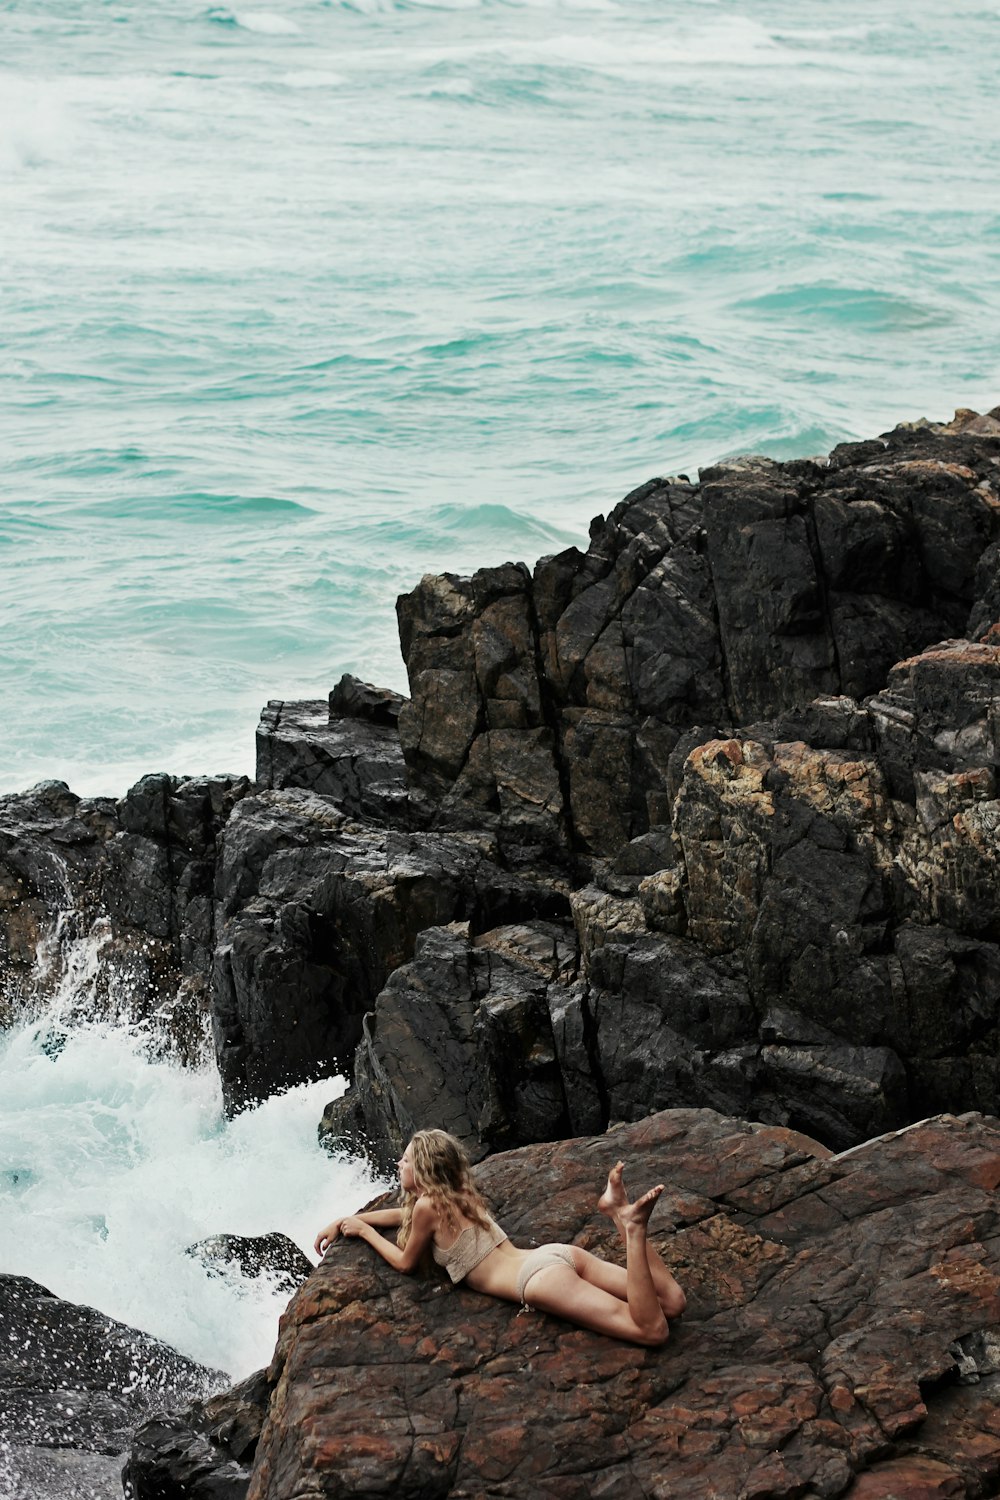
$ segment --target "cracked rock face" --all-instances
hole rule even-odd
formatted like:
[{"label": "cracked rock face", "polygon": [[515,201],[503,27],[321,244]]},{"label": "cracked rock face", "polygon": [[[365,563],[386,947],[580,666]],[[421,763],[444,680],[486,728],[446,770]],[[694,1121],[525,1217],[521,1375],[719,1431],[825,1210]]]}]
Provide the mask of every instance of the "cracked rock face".
[{"label": "cracked rock face", "polygon": [[429,577],[399,601],[400,636],[412,693],[399,715],[400,738],[415,794],[424,796],[440,826],[491,826],[505,845],[552,849],[565,843],[606,856],[669,815],[670,757],[684,733],[705,725],[742,726],[829,696],[865,697],[882,689],[891,667],[938,640],[964,635],[971,612],[980,636],[995,620],[996,575],[987,562],[1000,535],[1000,435],[991,417],[981,428],[960,415],[952,425],[899,428],[873,443],[842,445],[826,463],[742,459],[703,470],[700,483],[652,480],[592,527],[591,548],[541,560],[532,573],[521,564],[481,570],[471,578]]},{"label": "cracked rock face", "polygon": [[[920,425],[836,450],[827,464],[739,460],[703,472],[700,485],[653,480],[593,527],[590,550],[468,577],[428,578],[398,606],[413,697],[398,717],[412,800],[428,827],[490,829],[509,864],[542,857],[567,867],[578,959],[546,984],[545,1015],[530,1007],[528,977],[507,973],[532,1035],[523,1057],[554,1054],[560,1081],[544,1123],[514,1108],[513,1050],[488,1043],[499,975],[463,987],[400,971],[377,1001],[356,1059],[354,1100],[366,1134],[397,1149],[411,1126],[435,1124],[443,1109],[475,1154],[535,1136],[581,1130],[680,1104],[709,1106],[799,1128],[839,1148],[943,1108],[997,1109],[1000,1102],[1000,797],[1000,621],[995,630],[1000,422],[962,412],[948,427]],[[480,1091],[472,1102],[446,1059],[459,1033]],[[436,1108],[409,1079],[418,1057],[441,1079]]]},{"label": "cracked rock face", "polygon": [[470,921],[478,930],[552,906],[565,910],[565,897],[501,867],[492,838],[468,834],[414,833],[373,827],[350,820],[335,800],[296,789],[261,793],[242,802],[226,828],[219,870],[213,1016],[220,1073],[230,1102],[265,1097],[275,1088],[345,1067],[361,1035],[362,1019],[393,972],[411,959],[419,933],[452,920]]},{"label": "cracked rock face", "polygon": [[[492,1158],[478,1169],[480,1184],[517,1244],[567,1240],[620,1260],[613,1229],[593,1209],[606,1169],[621,1154],[634,1190],[661,1179],[668,1185],[651,1224],[653,1237],[688,1294],[688,1307],[662,1350],[640,1350],[445,1284],[400,1277],[358,1243],[339,1242],[288,1307],[268,1381],[271,1393],[248,1492],[249,1500],[361,1495],[466,1500],[590,1500],[594,1496],[793,1500],[803,1496],[885,1500],[902,1495],[994,1495],[1000,1469],[996,1351],[1000,1334],[1000,1133],[996,1120],[943,1116],[837,1156],[789,1131],[746,1124],[708,1111],[679,1110],[597,1137],[523,1149]],[[216,1461],[230,1461],[220,1437]]]},{"label": "cracked rock face", "polygon": [[[21,794],[0,798],[0,1025],[12,1024],[59,986],[80,957],[93,972],[73,997],[88,1015],[121,1015],[130,1021],[145,1021],[156,1012],[168,1019],[165,1039],[182,1060],[198,1056],[208,1002],[208,980],[215,943],[214,885],[219,835],[231,812],[252,785],[245,777],[187,778],[158,774],[145,776],[120,799],[80,799],[63,782],[46,782]],[[87,947],[96,962],[86,962]]]}]

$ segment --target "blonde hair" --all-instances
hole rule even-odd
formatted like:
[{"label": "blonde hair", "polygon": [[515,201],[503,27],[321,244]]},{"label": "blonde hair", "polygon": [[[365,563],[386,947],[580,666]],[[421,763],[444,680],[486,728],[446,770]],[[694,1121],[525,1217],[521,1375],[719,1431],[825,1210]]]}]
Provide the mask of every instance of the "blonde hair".
[{"label": "blonde hair", "polygon": [[409,1144],[415,1191],[403,1193],[401,1201],[402,1218],[397,1240],[399,1248],[405,1247],[410,1234],[414,1207],[419,1197],[427,1197],[445,1224],[456,1226],[459,1219],[464,1218],[485,1228],[490,1223],[487,1207],[472,1178],[470,1163],[463,1147],[455,1137],[440,1129],[416,1131]]}]

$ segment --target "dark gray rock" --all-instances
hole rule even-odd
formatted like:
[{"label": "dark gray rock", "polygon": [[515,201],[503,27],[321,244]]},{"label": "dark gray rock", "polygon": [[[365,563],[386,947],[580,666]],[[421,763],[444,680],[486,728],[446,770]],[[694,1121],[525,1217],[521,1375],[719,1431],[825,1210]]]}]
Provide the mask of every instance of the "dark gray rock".
[{"label": "dark gray rock", "polygon": [[559,1138],[573,1130],[550,1012],[550,991],[564,989],[576,970],[577,952],[572,929],[549,922],[496,928],[474,939],[466,922],[427,930],[418,938],[413,960],[392,973],[365,1025],[354,1063],[355,1100],[363,1118],[365,1135],[384,1144],[384,1157],[398,1156],[414,1130],[432,1122],[458,1136],[473,1159],[531,1141]]},{"label": "dark gray rock", "polygon": [[262,712],[257,735],[257,782],[262,789],[302,788],[335,799],[349,816],[404,827],[410,820],[403,759],[397,729],[399,695],[382,692],[354,679],[345,679],[330,696],[330,701],[271,701]]},{"label": "dark gray rock", "polygon": [[121,1477],[127,1500],[245,1500],[254,1457],[270,1393],[266,1372],[260,1371],[228,1390],[202,1402],[194,1402],[180,1411],[159,1413],[141,1424],[136,1433]]},{"label": "dark gray rock", "polygon": [[305,791],[289,790],[246,799],[234,813],[226,829],[220,871],[213,1018],[221,1076],[231,1105],[266,1096],[277,1087],[334,1072],[348,1065],[362,1034],[362,1019],[394,970],[411,959],[419,932],[453,920],[469,921],[477,932],[531,915],[565,915],[566,896],[542,876],[525,878],[501,869],[493,840],[481,835],[401,832],[352,823],[334,801]]},{"label": "dark gray rock", "polygon": [[225,1233],[216,1234],[189,1247],[186,1253],[202,1263],[210,1274],[222,1274],[229,1268],[234,1268],[242,1275],[252,1279],[265,1272],[274,1281],[276,1288],[292,1293],[313,1270],[313,1264],[294,1242],[281,1232],[274,1231],[265,1235],[249,1237]]},{"label": "dark gray rock", "polygon": [[121,1493],[121,1462],[139,1422],[162,1403],[182,1404],[227,1384],[223,1372],[207,1370],[155,1339],[88,1308],[65,1302],[27,1278],[0,1275],[0,1326],[3,1330],[3,1352],[0,1361],[0,1449],[4,1457],[4,1479],[16,1500],[111,1500]]},{"label": "dark gray rock", "polygon": [[864,697],[881,689],[892,665],[944,637],[961,634],[973,609],[977,631],[987,629],[993,585],[980,563],[1000,533],[996,486],[1000,436],[962,423],[895,430],[877,443],[839,449],[828,466],[742,458],[703,471],[699,487],[668,480],[650,481],[594,526],[587,555],[572,550],[539,563],[533,574],[516,565],[484,570],[470,578],[427,578],[398,604],[402,648],[410,676],[411,700],[400,713],[400,735],[412,781],[439,826],[489,826],[504,846],[555,849],[567,839],[577,848],[608,855],[670,813],[669,761],[680,737],[700,724],[738,725],[804,708],[813,698]]},{"label": "dark gray rock", "polygon": [[0,1022],[8,1022],[39,1004],[62,980],[75,945],[88,941],[101,949],[101,964],[92,988],[78,998],[90,1013],[124,1014],[132,1022],[159,1015],[176,1051],[184,1057],[199,1052],[215,938],[213,893],[217,836],[235,804],[251,787],[246,778],[181,778],[152,774],[144,778],[119,801],[78,799],[63,783],[45,783],[24,794],[0,799]]},{"label": "dark gray rock", "polygon": [[351,674],[344,674],[329,695],[329,712],[331,721],[340,718],[356,719],[379,725],[397,726],[400,711],[406,701],[402,694],[364,681]]}]

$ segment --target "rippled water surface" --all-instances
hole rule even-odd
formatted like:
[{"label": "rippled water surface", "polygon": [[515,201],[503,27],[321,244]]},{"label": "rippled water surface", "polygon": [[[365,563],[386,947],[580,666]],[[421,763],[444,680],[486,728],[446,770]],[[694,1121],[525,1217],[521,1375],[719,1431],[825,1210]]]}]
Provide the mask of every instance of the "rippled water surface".
[{"label": "rippled water surface", "polygon": [[294,0],[232,8],[181,0],[5,0],[0,5],[0,231],[3,253],[0,395],[2,788],[60,775],[78,790],[119,792],[142,771],[250,770],[256,713],[267,697],[325,694],[345,669],[402,687],[392,601],[424,572],[537,555],[585,538],[588,520],[653,473],[688,472],[728,452],[805,455],[910,418],[1000,402],[996,67],[1000,14],[997,4],[862,4],[857,0],[538,0],[528,4]]}]

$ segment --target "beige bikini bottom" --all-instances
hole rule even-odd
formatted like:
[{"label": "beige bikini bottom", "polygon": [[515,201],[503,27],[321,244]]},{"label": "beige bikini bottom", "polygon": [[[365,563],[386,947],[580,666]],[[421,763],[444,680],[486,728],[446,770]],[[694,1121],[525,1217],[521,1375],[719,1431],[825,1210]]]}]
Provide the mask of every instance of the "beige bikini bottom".
[{"label": "beige bikini bottom", "polygon": [[563,1244],[549,1243],[538,1247],[527,1254],[521,1263],[517,1279],[517,1294],[522,1303],[527,1306],[526,1290],[529,1282],[537,1273],[554,1265],[564,1264],[575,1270],[575,1264],[571,1247]]}]

